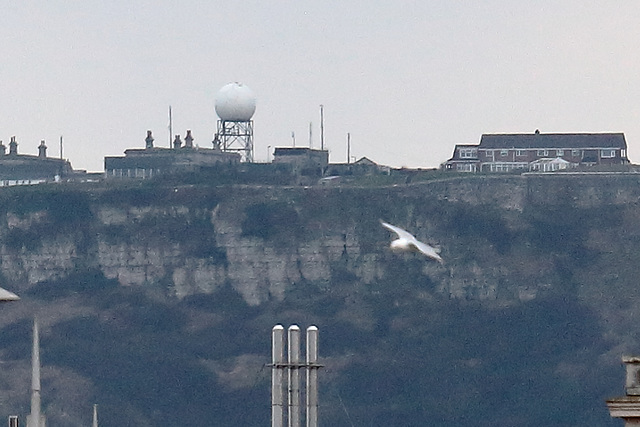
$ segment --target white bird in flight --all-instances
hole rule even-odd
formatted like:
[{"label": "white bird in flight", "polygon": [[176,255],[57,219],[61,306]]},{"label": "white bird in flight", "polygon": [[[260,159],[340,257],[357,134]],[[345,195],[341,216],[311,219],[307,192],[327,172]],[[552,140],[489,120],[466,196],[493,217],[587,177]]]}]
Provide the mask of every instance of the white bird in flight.
[{"label": "white bird in flight", "polygon": [[436,260],[441,263],[445,262],[439,255],[439,250],[418,240],[410,233],[400,228],[387,223],[381,220],[381,224],[386,228],[394,232],[398,235],[398,239],[391,241],[390,248],[395,251],[418,251],[430,258]]}]

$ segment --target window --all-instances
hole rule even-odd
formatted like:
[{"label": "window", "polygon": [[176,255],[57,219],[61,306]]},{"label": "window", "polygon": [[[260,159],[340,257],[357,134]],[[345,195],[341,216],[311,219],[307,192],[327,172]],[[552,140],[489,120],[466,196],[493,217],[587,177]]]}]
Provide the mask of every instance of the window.
[{"label": "window", "polygon": [[506,157],[508,154],[508,150],[504,149],[502,149],[500,153],[501,157]]},{"label": "window", "polygon": [[523,157],[527,155],[527,151],[525,150],[516,150],[516,156],[521,157]]},{"label": "window", "polygon": [[537,155],[541,157],[547,156],[548,155],[548,151],[545,149],[538,149],[537,151]]},{"label": "window", "polygon": [[556,152],[556,156],[559,157],[564,155],[564,150],[562,149],[557,149]]},{"label": "window", "polygon": [[580,157],[581,155],[581,150],[577,149],[572,149],[571,154],[574,157]]},{"label": "window", "polygon": [[460,158],[475,158],[476,156],[476,150],[474,149],[460,149]]},{"label": "window", "polygon": [[466,164],[460,164],[460,163],[456,165],[456,169],[459,171],[470,172],[475,172],[476,168],[474,164],[464,163]]},{"label": "window", "polygon": [[605,150],[601,150],[601,157],[604,158],[611,158],[615,157],[616,153],[616,150],[612,149],[603,149]]},{"label": "window", "polygon": [[492,150],[487,150],[486,153],[486,157],[488,158],[490,158],[494,155],[493,154]]}]

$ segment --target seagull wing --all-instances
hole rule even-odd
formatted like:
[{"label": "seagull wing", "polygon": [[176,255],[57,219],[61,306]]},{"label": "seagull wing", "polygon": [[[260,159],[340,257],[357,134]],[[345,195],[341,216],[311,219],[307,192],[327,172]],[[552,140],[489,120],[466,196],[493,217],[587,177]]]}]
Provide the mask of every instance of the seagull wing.
[{"label": "seagull wing", "polygon": [[17,295],[3,288],[0,288],[0,301],[15,301],[20,299]]},{"label": "seagull wing", "polygon": [[413,235],[406,231],[400,228],[387,223],[381,220],[381,224],[386,228],[396,233],[400,239],[401,239],[407,240],[412,242],[414,241],[418,242],[417,241]]},{"label": "seagull wing", "polygon": [[439,251],[429,245],[415,239],[412,243],[418,250],[428,257],[438,261],[438,262],[443,263],[444,261],[438,254]]}]

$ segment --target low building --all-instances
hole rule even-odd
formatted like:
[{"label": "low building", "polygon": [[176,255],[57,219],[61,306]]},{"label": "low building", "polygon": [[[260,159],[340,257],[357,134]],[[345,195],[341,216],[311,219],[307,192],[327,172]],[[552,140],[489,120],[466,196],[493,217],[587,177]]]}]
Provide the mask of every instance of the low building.
[{"label": "low building", "polygon": [[241,155],[235,152],[225,152],[217,148],[210,149],[202,148],[193,145],[193,138],[190,131],[186,133],[184,144],[179,135],[175,137],[172,148],[164,148],[154,147],[153,143],[154,139],[151,131],[147,131],[144,149],[127,149],[124,156],[104,157],[105,171],[105,178],[136,178],[143,179],[165,174],[170,174],[188,172],[197,172],[204,168],[220,165],[236,164],[240,163]]},{"label": "low building", "polygon": [[390,174],[390,166],[380,165],[366,157],[362,157],[358,160],[351,163],[332,163],[328,165],[325,175],[334,175],[347,176],[351,175],[356,176],[382,174]]},{"label": "low building", "polygon": [[543,134],[538,131],[532,134],[483,134],[479,145],[456,145],[452,158],[442,165],[447,170],[470,172],[508,172],[516,170],[528,171],[533,162],[544,163],[542,159],[560,159],[570,165],[592,166],[597,165],[614,165],[629,164],[626,141],[623,133],[594,133]]},{"label": "low building", "polygon": [[275,147],[274,153],[273,164],[284,164],[289,165],[293,174],[303,176],[322,177],[328,165],[328,151],[302,147]]},{"label": "low building", "polygon": [[47,147],[43,139],[38,147],[39,155],[27,155],[18,153],[18,143],[14,135],[9,144],[9,152],[6,154],[6,147],[0,140],[0,186],[27,184],[34,184],[44,182],[56,181],[70,176],[74,173],[69,161],[62,159],[46,157]]}]

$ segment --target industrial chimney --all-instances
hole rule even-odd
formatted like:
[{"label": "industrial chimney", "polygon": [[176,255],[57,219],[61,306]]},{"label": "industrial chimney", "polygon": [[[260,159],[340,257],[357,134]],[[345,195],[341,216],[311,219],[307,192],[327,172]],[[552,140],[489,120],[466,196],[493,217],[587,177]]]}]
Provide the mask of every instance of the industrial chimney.
[{"label": "industrial chimney", "polygon": [[[314,326],[307,327],[306,344],[307,353],[305,363],[300,356],[300,328],[296,325],[291,325],[288,329],[287,345],[289,354],[285,360],[284,351],[285,337],[283,325],[275,325],[272,330],[272,397],[272,427],[284,427],[285,415],[288,422],[286,427],[301,427],[300,394],[300,369],[306,369],[306,427],[318,427],[318,405],[317,370],[323,366],[317,363],[318,335],[318,328]],[[284,381],[286,371],[287,381],[287,402],[285,407],[284,392],[285,388]]]}]

